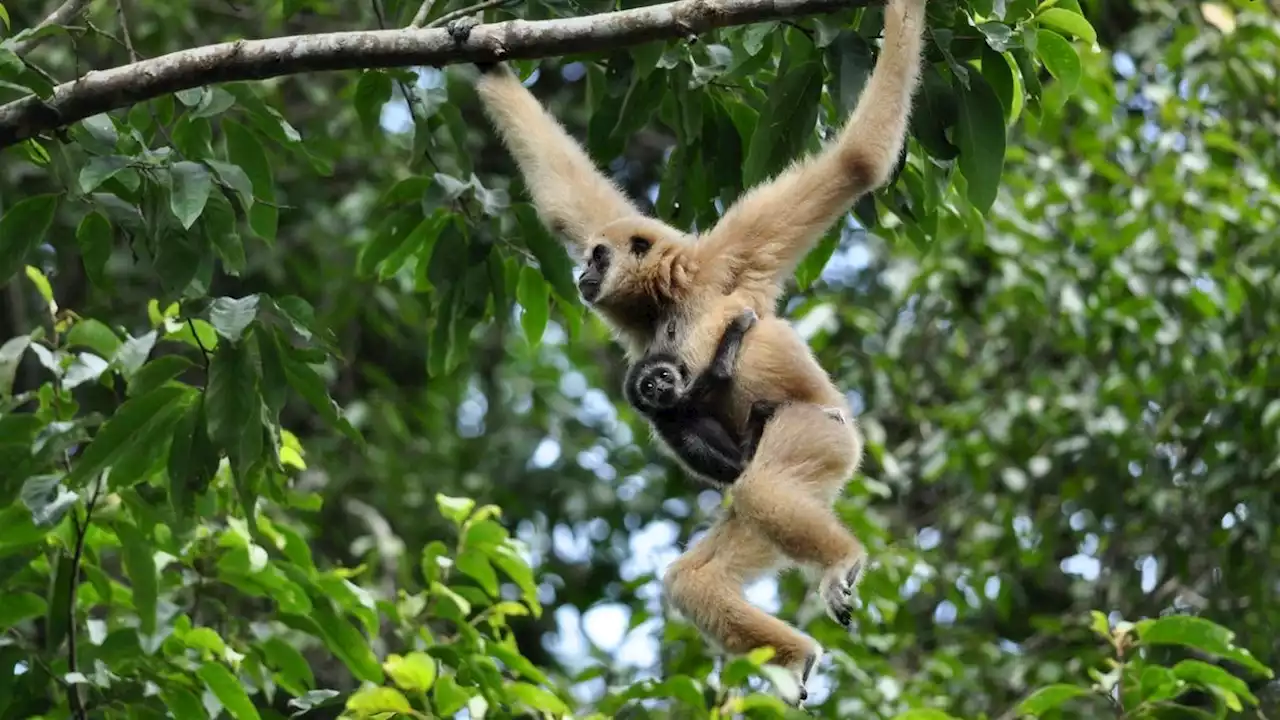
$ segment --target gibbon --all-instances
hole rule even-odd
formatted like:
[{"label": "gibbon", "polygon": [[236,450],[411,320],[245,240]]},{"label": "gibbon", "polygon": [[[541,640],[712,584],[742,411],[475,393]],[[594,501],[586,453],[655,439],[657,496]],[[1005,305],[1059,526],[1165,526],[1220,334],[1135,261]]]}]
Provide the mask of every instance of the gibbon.
[{"label": "gibbon", "polygon": [[[721,490],[733,483],[753,456],[768,421],[776,411],[778,403],[759,401],[752,406],[744,433],[738,433],[727,416],[735,367],[745,334],[758,322],[756,313],[748,308],[730,323],[721,338],[709,367],[693,378],[687,366],[671,353],[663,352],[647,355],[628,369],[624,385],[624,394],[630,404],[643,414],[675,457],[689,472]],[[676,325],[669,323],[673,336]]]},{"label": "gibbon", "polygon": [[[732,486],[732,503],[711,529],[668,567],[662,583],[670,604],[724,651],[736,655],[767,645],[776,650],[771,662],[791,670],[799,680],[800,694],[822,650],[813,639],[746,601],[743,585],[794,563],[820,568],[819,592],[829,616],[847,628],[866,551],[835,514],[833,504],[861,462],[863,439],[847,402],[792,326],[775,313],[783,284],[817,241],[862,195],[888,182],[903,147],[913,95],[919,79],[926,0],[887,0],[883,48],[853,113],[833,143],[743,194],[707,233],[698,238],[641,213],[503,63],[480,73],[476,88],[489,118],[515,160],[542,221],[567,242],[571,252],[586,265],[578,286],[584,302],[609,325],[632,363],[653,352],[668,352],[689,368],[707,368],[725,328],[748,307],[760,314],[751,339],[741,350],[728,410],[734,425],[743,428],[752,405],[761,400],[780,404],[761,437],[754,457]],[[838,408],[843,422],[832,422],[828,409]],[[675,321],[674,338],[665,330]]]}]

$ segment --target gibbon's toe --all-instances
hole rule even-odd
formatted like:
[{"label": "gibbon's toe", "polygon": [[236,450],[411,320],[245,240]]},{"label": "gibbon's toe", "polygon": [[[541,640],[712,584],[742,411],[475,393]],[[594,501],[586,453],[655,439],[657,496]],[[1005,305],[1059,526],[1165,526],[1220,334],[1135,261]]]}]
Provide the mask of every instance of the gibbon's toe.
[{"label": "gibbon's toe", "polygon": [[[447,32],[456,44],[462,44],[467,41],[473,28],[477,26],[480,22],[474,17],[462,17],[451,21],[447,24],[445,28]],[[476,66],[480,66],[479,62]]]},{"label": "gibbon's toe", "polygon": [[856,590],[865,565],[865,557],[860,557],[851,562],[828,570],[824,575],[820,585],[819,592],[830,618],[847,630],[851,628],[853,610],[856,604]]}]

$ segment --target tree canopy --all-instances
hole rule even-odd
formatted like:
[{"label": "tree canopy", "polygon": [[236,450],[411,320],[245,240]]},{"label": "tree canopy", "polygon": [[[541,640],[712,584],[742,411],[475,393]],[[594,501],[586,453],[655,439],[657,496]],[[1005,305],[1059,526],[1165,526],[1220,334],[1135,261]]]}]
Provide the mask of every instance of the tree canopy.
[{"label": "tree canopy", "polygon": [[[827,650],[805,712],[784,707],[772,690],[790,680],[757,654],[723,659],[661,603],[658,578],[726,499],[681,475],[621,396],[622,353],[576,295],[573,262],[537,217],[512,162],[479,111],[469,62],[495,59],[502,37],[532,90],[646,210],[679,227],[708,227],[734,199],[828,137],[853,107],[878,54],[883,6],[871,2],[726,0],[718,14],[701,2],[377,0],[69,0],[48,5],[0,0],[0,634],[0,718],[571,717],[1182,718],[1275,717],[1279,712],[1280,483],[1277,249],[1280,20],[1263,2],[930,0],[925,69],[902,165],[888,186],[861,201],[802,263],[781,308],[851,400],[867,437],[867,457],[836,508],[872,554],[852,635],[826,618],[807,580],[794,571],[750,587],[748,597],[813,635]],[[472,14],[484,21],[463,41],[441,28]]]}]

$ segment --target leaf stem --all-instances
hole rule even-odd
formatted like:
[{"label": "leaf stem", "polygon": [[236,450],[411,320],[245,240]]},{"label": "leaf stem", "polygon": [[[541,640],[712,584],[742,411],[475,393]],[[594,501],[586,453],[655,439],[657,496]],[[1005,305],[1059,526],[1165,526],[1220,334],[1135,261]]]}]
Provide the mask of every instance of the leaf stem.
[{"label": "leaf stem", "polygon": [[[32,29],[38,31],[50,26],[63,25],[76,17],[89,5],[90,0],[66,0]],[[15,42],[11,47],[11,51],[20,57],[28,53],[50,36],[47,35],[33,37]]]},{"label": "leaf stem", "polygon": [[[83,524],[79,521],[74,508],[72,512],[72,521],[76,536],[76,543],[72,558],[68,608],[68,673],[78,673],[76,610],[81,561],[93,511],[100,494],[103,477],[99,474],[95,479],[92,492],[86,506],[86,512]],[[87,720],[88,715],[81,698],[78,684],[68,684],[68,694],[75,716],[80,720]]]}]

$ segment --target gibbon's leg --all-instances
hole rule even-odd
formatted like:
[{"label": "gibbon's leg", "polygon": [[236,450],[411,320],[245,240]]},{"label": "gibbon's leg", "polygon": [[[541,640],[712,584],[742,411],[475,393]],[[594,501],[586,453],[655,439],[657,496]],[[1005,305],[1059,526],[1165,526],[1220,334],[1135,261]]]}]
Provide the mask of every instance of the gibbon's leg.
[{"label": "gibbon's leg", "polygon": [[795,705],[807,697],[804,685],[822,653],[822,648],[813,640],[785,622],[750,604],[744,597],[744,585],[777,569],[785,560],[776,546],[731,506],[706,534],[668,567],[662,581],[669,602],[705,636],[728,654],[744,654],[759,647],[770,646],[776,650],[771,662],[795,673],[800,687],[800,697],[785,699]]},{"label": "gibbon's leg", "polygon": [[[890,0],[886,8],[883,47],[872,74],[850,118],[835,142],[820,153],[800,160],[769,182],[757,185],[737,200],[697,246],[705,264],[722,255],[734,266],[743,285],[767,286],[790,274],[798,262],[839,217],[845,214],[858,198],[888,181],[904,145],[913,95],[919,81],[926,0]],[[769,290],[776,298],[776,287]]]},{"label": "gibbon's leg", "polygon": [[481,74],[476,87],[487,114],[515,160],[542,221],[554,231],[562,234],[572,242],[579,256],[586,254],[588,239],[609,223],[619,218],[642,215],[615,184],[599,170],[583,149],[523,85],[515,74],[504,64],[496,64]]},{"label": "gibbon's leg", "polygon": [[813,403],[793,403],[781,406],[766,427],[754,457],[733,487],[733,508],[774,543],[785,556],[797,562],[817,566],[824,570],[819,589],[829,616],[847,629],[850,624],[856,586],[865,564],[865,549],[835,514],[832,506],[857,461],[855,427],[842,419],[834,420],[828,409]]}]

